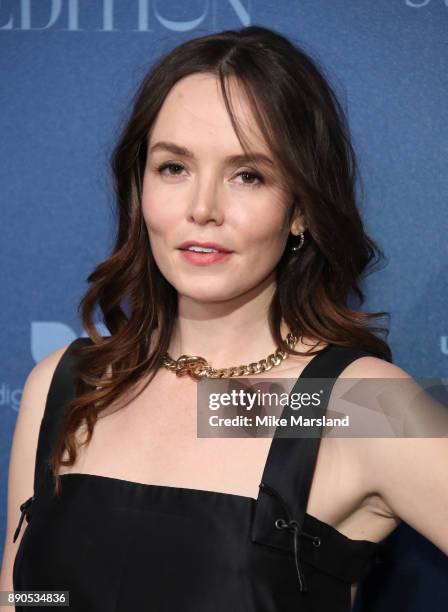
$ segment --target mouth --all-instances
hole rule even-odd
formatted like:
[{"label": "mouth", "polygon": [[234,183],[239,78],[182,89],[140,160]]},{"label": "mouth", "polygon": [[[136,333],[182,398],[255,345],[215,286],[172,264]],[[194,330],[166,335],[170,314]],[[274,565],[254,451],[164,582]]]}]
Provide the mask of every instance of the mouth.
[{"label": "mouth", "polygon": [[218,243],[206,242],[201,242],[187,241],[183,243],[178,247],[181,251],[186,251],[200,253],[230,253],[233,252],[224,246]]},{"label": "mouth", "polygon": [[228,251],[219,251],[215,249],[206,249],[202,250],[191,248],[186,249],[179,249],[182,259],[187,262],[196,266],[205,266],[225,262],[232,256],[232,252]]}]

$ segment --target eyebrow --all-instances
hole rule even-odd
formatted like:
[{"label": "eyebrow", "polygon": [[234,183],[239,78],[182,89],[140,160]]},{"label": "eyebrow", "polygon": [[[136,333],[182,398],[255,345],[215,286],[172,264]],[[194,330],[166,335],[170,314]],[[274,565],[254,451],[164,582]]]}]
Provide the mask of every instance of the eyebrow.
[{"label": "eyebrow", "polygon": [[[176,143],[165,141],[158,141],[150,147],[150,153],[157,151],[167,151],[171,153],[191,159],[195,159],[194,153],[185,147],[176,144]],[[272,159],[263,153],[256,152],[250,155],[240,154],[227,156],[224,161],[230,164],[250,163],[257,162],[266,163],[272,166],[273,164]]]}]

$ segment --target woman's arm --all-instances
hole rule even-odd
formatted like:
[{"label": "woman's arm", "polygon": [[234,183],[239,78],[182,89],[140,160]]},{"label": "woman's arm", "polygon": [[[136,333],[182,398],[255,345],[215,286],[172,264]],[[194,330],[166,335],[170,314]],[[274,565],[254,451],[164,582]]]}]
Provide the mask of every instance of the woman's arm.
[{"label": "woman's arm", "polygon": [[[27,524],[25,519],[16,542],[13,542],[13,535],[19,521],[21,513],[19,506],[33,494],[34,474],[38,437],[41,422],[52,377],[58,362],[69,345],[66,346],[53,352],[37,364],[28,375],[24,387],[14,432],[9,463],[7,501],[7,522],[2,565],[0,576],[0,591],[13,590],[12,572],[14,561],[20,541]],[[0,612],[12,610],[10,606],[0,606]]]},{"label": "woman's arm", "polygon": [[[421,423],[420,432],[430,431],[433,436],[435,429],[431,424],[437,423],[441,435],[446,437],[393,437],[381,438],[373,437],[364,439],[363,466],[369,489],[378,493],[392,514],[404,521],[448,555],[448,437],[448,412],[445,408],[439,409],[429,401],[423,400],[418,410],[411,404],[409,391],[416,382],[409,374],[397,366],[373,357],[365,357],[347,367],[343,377],[352,377],[408,379],[411,386],[405,386],[401,392],[399,383],[394,386],[393,402],[403,402],[399,407],[410,423]],[[414,426],[414,435],[418,435],[418,427]]]},{"label": "woman's arm", "polygon": [[372,446],[373,450],[370,454],[371,462],[369,471],[372,483],[390,510],[448,555],[448,438],[377,438]]}]

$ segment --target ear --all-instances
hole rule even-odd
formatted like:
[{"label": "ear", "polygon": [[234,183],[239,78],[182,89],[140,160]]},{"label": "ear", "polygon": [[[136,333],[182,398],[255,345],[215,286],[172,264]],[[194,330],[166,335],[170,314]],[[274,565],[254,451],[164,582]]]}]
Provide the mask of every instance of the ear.
[{"label": "ear", "polygon": [[290,230],[292,234],[297,235],[304,231],[305,231],[306,227],[305,226],[305,220],[304,215],[299,211],[301,210],[297,210],[296,212],[295,210],[293,217],[291,221],[291,225]]}]

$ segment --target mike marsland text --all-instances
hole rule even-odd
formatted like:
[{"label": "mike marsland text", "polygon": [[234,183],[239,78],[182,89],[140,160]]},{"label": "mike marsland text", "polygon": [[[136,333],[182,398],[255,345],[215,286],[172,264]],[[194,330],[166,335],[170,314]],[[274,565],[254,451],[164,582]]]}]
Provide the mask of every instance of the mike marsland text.
[{"label": "mike marsland text", "polygon": [[227,426],[240,427],[279,427],[294,426],[305,427],[328,426],[333,427],[338,426],[345,427],[349,427],[349,415],[342,417],[327,417],[326,415],[318,418],[308,418],[301,415],[290,415],[289,418],[279,417],[271,415],[250,417],[249,416],[220,417],[217,415],[209,416],[209,425],[213,427]]}]

